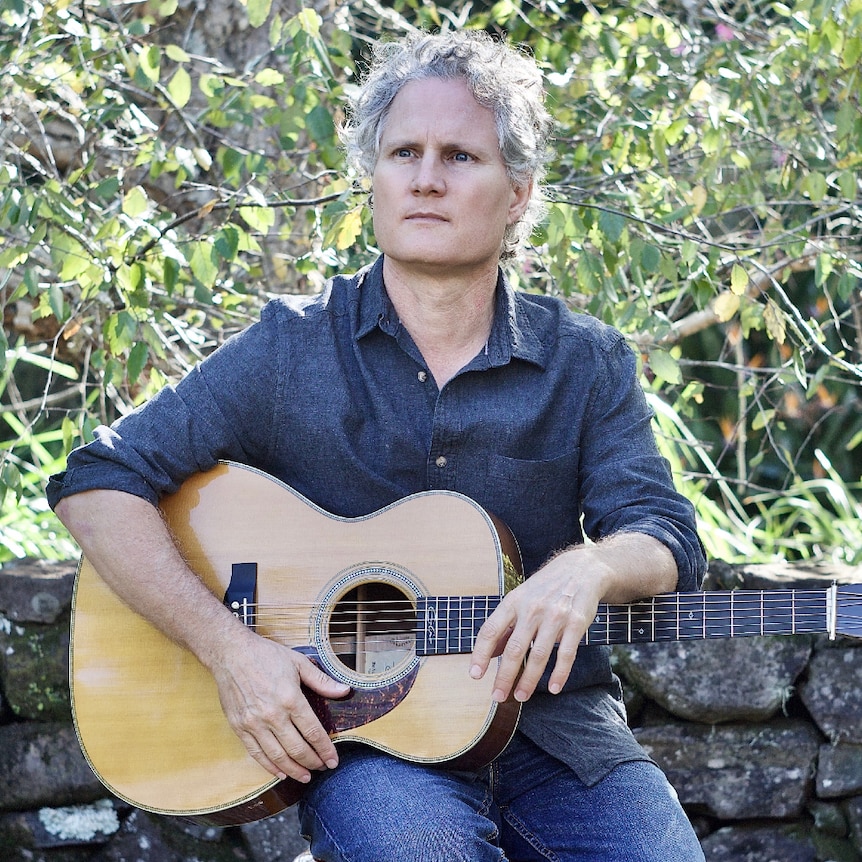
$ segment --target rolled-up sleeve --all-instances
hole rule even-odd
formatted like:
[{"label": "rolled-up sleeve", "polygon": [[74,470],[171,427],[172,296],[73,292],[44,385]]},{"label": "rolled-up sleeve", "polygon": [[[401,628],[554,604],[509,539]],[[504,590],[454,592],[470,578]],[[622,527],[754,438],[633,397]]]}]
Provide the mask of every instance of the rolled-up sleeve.
[{"label": "rolled-up sleeve", "polygon": [[97,427],[92,441],[70,453],[65,470],[51,477],[45,494],[52,509],[63,497],[89,490],[106,489],[123,491],[156,503],[163,495],[174,492],[188,476],[211,467],[221,458],[254,463],[265,458],[272,441],[274,394],[278,373],[276,327],[259,322],[226,342],[177,385],[166,387],[147,403],[110,426]]},{"label": "rolled-up sleeve", "polygon": [[652,426],[653,415],[637,378],[636,358],[630,349],[620,337],[612,348],[605,351],[596,376],[581,440],[580,480],[585,533],[594,540],[620,532],[636,532],[652,536],[666,546],[674,556],[678,571],[678,590],[699,589],[706,567],[705,553],[697,532],[694,506],[675,489],[668,463],[658,450]]}]

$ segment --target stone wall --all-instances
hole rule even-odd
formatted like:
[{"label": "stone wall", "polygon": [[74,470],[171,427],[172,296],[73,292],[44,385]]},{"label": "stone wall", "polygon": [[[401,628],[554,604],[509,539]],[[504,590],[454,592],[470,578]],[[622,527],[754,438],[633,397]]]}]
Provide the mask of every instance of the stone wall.
[{"label": "stone wall", "polygon": [[[700,835],[708,862],[862,862],[862,641],[816,635],[797,635],[635,645],[615,648],[616,667],[624,682],[630,718],[638,738],[669,776]],[[68,862],[137,860],[141,862],[237,862],[289,862],[304,848],[293,808],[274,818],[238,828],[208,829],[136,810],[110,797],[92,774],[79,750],[71,720],[67,679],[68,626],[75,565],[23,561],[0,568],[0,860],[11,862]],[[762,566],[742,569],[712,564],[708,588],[825,588],[835,576],[844,583],[862,582],[862,572]]]}]

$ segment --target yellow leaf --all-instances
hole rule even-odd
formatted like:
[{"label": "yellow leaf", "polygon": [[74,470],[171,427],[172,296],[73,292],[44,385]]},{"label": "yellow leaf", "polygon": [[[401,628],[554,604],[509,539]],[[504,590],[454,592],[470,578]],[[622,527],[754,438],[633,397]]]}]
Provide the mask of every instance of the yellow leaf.
[{"label": "yellow leaf", "polygon": [[786,327],[785,318],[783,312],[770,299],[767,304],[764,310],[764,319],[767,331],[771,338],[779,344],[783,344],[786,336]]},{"label": "yellow leaf", "polygon": [[740,301],[739,296],[729,291],[725,291],[714,300],[714,310],[716,314],[721,322],[727,322],[731,320],[739,309]]},{"label": "yellow leaf", "polygon": [[712,91],[711,85],[702,79],[695,84],[690,93],[690,100],[694,102],[705,101],[710,98]]},{"label": "yellow leaf", "polygon": [[731,291],[739,297],[744,294],[748,286],[749,278],[747,273],[743,267],[738,264],[734,264],[731,273]]},{"label": "yellow leaf", "polygon": [[191,95],[192,86],[191,79],[185,68],[181,66],[177,69],[168,86],[168,90],[177,108],[181,108],[185,107],[189,100]]},{"label": "yellow leaf", "polygon": [[708,198],[708,194],[706,188],[702,185],[699,184],[693,188],[688,196],[690,202],[692,206],[692,211],[695,216],[699,215],[706,203]]},{"label": "yellow leaf", "polygon": [[338,226],[335,241],[335,245],[338,250],[343,250],[351,246],[360,234],[362,227],[362,216],[360,208],[357,208],[350,211],[343,216]]}]

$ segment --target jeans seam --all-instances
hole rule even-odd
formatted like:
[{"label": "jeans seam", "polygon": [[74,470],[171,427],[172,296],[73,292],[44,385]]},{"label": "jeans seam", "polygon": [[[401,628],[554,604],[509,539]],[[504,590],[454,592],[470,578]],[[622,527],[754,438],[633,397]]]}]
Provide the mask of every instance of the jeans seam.
[{"label": "jeans seam", "polygon": [[545,859],[555,862],[559,862],[560,858],[555,852],[542,843],[534,833],[517,817],[513,815],[508,808],[501,809],[501,817],[506,820],[509,826],[520,835],[523,840]]}]

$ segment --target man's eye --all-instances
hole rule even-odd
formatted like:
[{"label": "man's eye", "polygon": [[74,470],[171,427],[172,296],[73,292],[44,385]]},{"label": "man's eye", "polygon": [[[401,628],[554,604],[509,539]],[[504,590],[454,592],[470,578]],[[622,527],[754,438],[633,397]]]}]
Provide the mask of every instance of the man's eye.
[{"label": "man's eye", "polygon": [[454,161],[463,162],[467,162],[471,160],[471,156],[465,152],[455,152],[452,157]]},{"label": "man's eye", "polygon": [[395,151],[396,157],[401,158],[408,158],[411,154],[411,150],[405,148],[401,148]]}]

